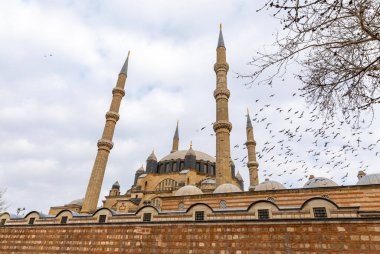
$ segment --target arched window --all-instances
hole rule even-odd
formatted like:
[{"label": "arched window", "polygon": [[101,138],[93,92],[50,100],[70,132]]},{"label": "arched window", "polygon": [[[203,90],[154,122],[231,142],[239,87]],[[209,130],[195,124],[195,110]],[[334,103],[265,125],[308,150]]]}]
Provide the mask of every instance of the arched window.
[{"label": "arched window", "polygon": [[160,207],[161,203],[159,198],[154,198],[153,200],[152,198],[151,205],[153,206],[159,209],[160,209]]},{"label": "arched window", "polygon": [[172,179],[168,178],[167,178],[163,180],[156,186],[156,191],[170,191],[174,190],[178,188],[178,182]]}]

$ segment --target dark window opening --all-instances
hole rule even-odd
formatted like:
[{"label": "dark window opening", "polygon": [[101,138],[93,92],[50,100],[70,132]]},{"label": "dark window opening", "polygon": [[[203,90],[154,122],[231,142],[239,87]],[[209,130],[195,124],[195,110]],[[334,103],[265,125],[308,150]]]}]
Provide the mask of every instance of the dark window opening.
[{"label": "dark window opening", "polygon": [[144,213],[143,216],[143,221],[147,222],[151,221],[151,213]]},{"label": "dark window opening", "polygon": [[2,219],[0,223],[0,226],[4,226],[6,221],[6,219]]},{"label": "dark window opening", "polygon": [[327,214],[326,209],[325,207],[315,207],[314,209],[313,207],[314,217],[317,218],[327,218]]},{"label": "dark window opening", "polygon": [[30,218],[28,223],[29,225],[33,225],[35,221],[35,218]]},{"label": "dark window opening", "polygon": [[195,220],[198,221],[204,221],[204,211],[196,211],[195,214]]},{"label": "dark window opening", "polygon": [[63,216],[61,219],[60,224],[67,224],[68,217],[67,216]]},{"label": "dark window opening", "polygon": [[269,219],[269,210],[267,209],[258,209],[258,219],[260,220],[264,220]]},{"label": "dark window opening", "polygon": [[105,215],[100,215],[99,218],[99,223],[105,223],[106,221],[107,216]]}]

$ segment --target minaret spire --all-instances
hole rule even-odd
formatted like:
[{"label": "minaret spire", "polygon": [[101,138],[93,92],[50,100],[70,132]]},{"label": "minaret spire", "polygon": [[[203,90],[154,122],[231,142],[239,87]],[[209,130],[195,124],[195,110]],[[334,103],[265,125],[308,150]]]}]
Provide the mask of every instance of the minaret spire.
[{"label": "minaret spire", "polygon": [[128,54],[124,64],[120,72],[120,74],[123,74],[127,76],[128,69],[128,65],[130,53],[130,51],[128,51]]},{"label": "minaret spire", "polygon": [[87,188],[85,197],[81,211],[82,213],[86,213],[93,212],[96,210],[99,197],[103,181],[104,176],[109,154],[113,146],[112,140],[116,124],[119,118],[119,114],[120,104],[122,99],[125,94],[124,88],[127,77],[127,73],[128,63],[130,52],[128,52],[127,58],[123,66],[118,77],[116,85],[112,92],[113,96],[109,111],[106,114],[106,122],[101,139],[97,142],[98,150],[95,161],[93,167],[91,175]]},{"label": "minaret spire", "polygon": [[173,141],[171,153],[178,151],[179,143],[179,139],[178,124],[178,119],[177,122],[175,133],[173,139]]},{"label": "minaret spire", "polygon": [[247,110],[247,123],[246,130],[247,140],[245,144],[247,148],[248,156],[248,161],[247,166],[249,170],[250,184],[249,190],[254,190],[255,186],[259,184],[258,177],[258,167],[259,165],[256,159],[256,142],[254,139],[252,122],[251,121],[248,109]]},{"label": "minaret spire", "polygon": [[222,24],[220,24],[220,29],[219,34],[218,43],[217,47],[220,48],[218,47],[223,47],[225,48],[223,36],[222,31]]},{"label": "minaret spire", "polygon": [[230,92],[227,86],[227,74],[229,67],[226,61],[226,50],[223,38],[222,30],[220,25],[219,38],[217,48],[217,60],[214,66],[214,70],[216,74],[216,88],[214,92],[214,97],[216,101],[216,121],[213,126],[216,136],[216,186],[227,183],[232,183],[231,167],[230,162],[230,132],[232,128],[232,124],[229,122],[228,109],[228,101],[230,94]]}]

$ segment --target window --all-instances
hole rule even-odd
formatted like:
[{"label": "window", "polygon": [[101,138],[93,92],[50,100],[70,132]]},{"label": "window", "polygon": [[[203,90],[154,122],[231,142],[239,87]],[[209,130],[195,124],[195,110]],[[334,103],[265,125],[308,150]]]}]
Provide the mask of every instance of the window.
[{"label": "window", "polygon": [[6,221],[6,219],[2,219],[0,223],[0,226],[4,226]]},{"label": "window", "polygon": [[35,221],[35,218],[30,218],[28,223],[29,225],[33,225]]},{"label": "window", "polygon": [[67,216],[63,216],[61,219],[60,224],[67,224],[68,217]]},{"label": "window", "polygon": [[143,216],[143,221],[147,222],[151,221],[151,213],[144,213]]},{"label": "window", "polygon": [[204,221],[204,211],[196,211],[195,214],[195,220],[198,221]]},{"label": "window", "polygon": [[220,209],[226,209],[227,207],[227,202],[225,200],[221,200],[220,203]]},{"label": "window", "polygon": [[99,223],[105,223],[106,221],[107,216],[105,215],[100,215],[99,218]]},{"label": "window", "polygon": [[258,219],[260,220],[264,220],[269,219],[269,210],[267,209],[258,209]]},{"label": "window", "polygon": [[178,204],[178,208],[180,211],[185,210],[185,206],[183,202],[181,202]]},{"label": "window", "polygon": [[313,207],[314,217],[317,218],[327,218],[327,214],[326,209],[325,207],[315,207],[314,209]]},{"label": "window", "polygon": [[160,207],[160,199],[156,198],[151,201],[152,206],[153,206],[159,209]]}]

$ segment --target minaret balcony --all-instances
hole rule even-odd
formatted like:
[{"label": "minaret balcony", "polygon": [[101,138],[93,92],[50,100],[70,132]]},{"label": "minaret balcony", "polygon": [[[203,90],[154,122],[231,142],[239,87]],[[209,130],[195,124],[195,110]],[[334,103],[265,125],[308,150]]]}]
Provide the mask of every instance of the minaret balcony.
[{"label": "minaret balcony", "polygon": [[223,121],[221,120],[219,121],[214,123],[213,128],[215,132],[216,132],[221,129],[226,129],[230,132],[232,130],[232,126],[231,122],[227,121]]}]

